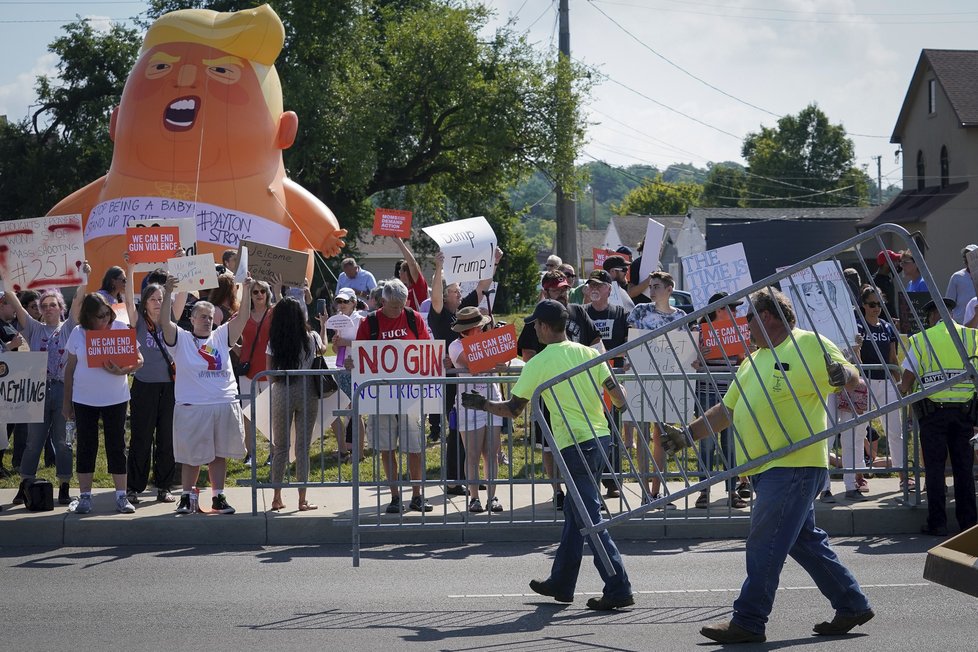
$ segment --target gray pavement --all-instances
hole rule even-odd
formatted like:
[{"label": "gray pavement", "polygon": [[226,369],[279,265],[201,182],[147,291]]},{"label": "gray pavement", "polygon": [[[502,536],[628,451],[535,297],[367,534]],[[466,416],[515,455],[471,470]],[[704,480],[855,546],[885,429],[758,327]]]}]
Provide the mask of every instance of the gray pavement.
[{"label": "gray pavement", "polygon": [[[95,548],[46,548],[0,547],[0,582],[5,597],[3,649],[254,650],[323,649],[349,651],[400,650],[574,652],[716,649],[697,633],[702,625],[727,618],[743,577],[744,544],[737,540],[656,539],[621,543],[625,564],[636,593],[635,607],[604,615],[587,610],[583,603],[602,588],[597,574],[586,558],[573,604],[561,605],[529,592],[527,580],[547,575],[555,543],[454,543],[377,546],[365,549],[361,568],[350,567],[348,545],[294,546],[114,546]],[[975,649],[975,599],[921,580],[925,552],[934,541],[917,536],[834,537],[833,546],[864,587],[878,616],[846,638],[814,638],[811,625],[831,617],[831,607],[796,563],[787,561],[767,633],[769,643],[740,649],[818,648],[835,651]]]},{"label": "gray pavement", "polygon": [[[175,515],[175,505],[156,503],[154,493],[145,493],[134,515],[116,514],[111,490],[96,491],[93,514],[78,516],[57,505],[53,512],[29,513],[21,506],[11,506],[14,490],[0,490],[0,545],[85,546],[156,544],[177,546],[235,543],[245,545],[296,545],[322,543],[349,543],[353,540],[351,487],[310,488],[309,499],[321,507],[316,511],[298,512],[295,489],[284,490],[286,510],[269,512],[272,490],[259,490],[257,512],[251,513],[251,488],[228,488],[228,499],[239,511],[233,516],[208,514]],[[427,487],[428,497],[436,509],[423,517],[418,513],[406,512],[400,517],[383,513],[389,499],[387,489],[361,488],[360,537],[361,544],[392,543],[508,541],[556,541],[563,517],[551,507],[549,485],[500,485],[497,491],[506,509],[502,514],[468,515],[464,497],[445,496],[438,486]],[[873,478],[867,503],[849,503],[842,498],[842,481],[833,481],[838,503],[831,505],[817,504],[817,522],[833,536],[917,533],[926,516],[926,505],[906,506],[896,478]],[[619,539],[700,538],[743,537],[747,532],[749,511],[727,509],[722,498],[723,492],[714,489],[714,500],[709,510],[692,508],[696,495],[679,502],[679,510],[652,511],[644,518],[613,527],[613,533]],[[633,506],[639,502],[636,486],[626,486],[626,495]],[[606,502],[612,515],[624,508],[619,500]],[[952,501],[948,507],[952,532],[954,525]],[[209,504],[209,492],[204,491],[202,503]]]}]

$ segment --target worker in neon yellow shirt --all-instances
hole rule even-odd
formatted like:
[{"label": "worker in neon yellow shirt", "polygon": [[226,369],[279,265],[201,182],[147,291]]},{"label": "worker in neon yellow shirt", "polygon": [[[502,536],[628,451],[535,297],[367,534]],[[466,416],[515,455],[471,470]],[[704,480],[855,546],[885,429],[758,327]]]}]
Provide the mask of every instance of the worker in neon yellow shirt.
[{"label": "worker in neon yellow shirt", "polygon": [[[738,466],[827,430],[826,399],[839,388],[854,390],[862,383],[857,371],[831,341],[815,333],[795,328],[795,315],[789,299],[771,287],[751,295],[748,322],[752,341],[759,348],[741,364],[721,403],[714,406],[689,425],[689,434],[695,442],[725,428],[734,422]],[[746,547],[747,578],[735,603],[732,620],[701,628],[702,635],[721,643],[763,642],[781,571],[789,554],[808,572],[836,610],[833,621],[816,624],[813,631],[820,635],[841,635],[875,616],[857,581],[829,547],[827,534],[814,524],[814,501],[826,481],[828,462],[827,443],[823,440],[770,461],[750,471],[756,495]],[[679,428],[667,428],[669,450],[675,450],[689,444]]]}]

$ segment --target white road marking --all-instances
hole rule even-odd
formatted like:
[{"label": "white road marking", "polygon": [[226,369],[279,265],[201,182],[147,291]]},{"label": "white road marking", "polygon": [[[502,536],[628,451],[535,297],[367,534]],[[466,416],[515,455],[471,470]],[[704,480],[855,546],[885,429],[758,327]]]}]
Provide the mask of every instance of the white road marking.
[{"label": "white road marking", "polygon": [[[686,594],[713,593],[735,593],[740,592],[741,588],[700,589],[684,589],[633,591],[637,595]],[[502,594],[457,594],[446,596],[450,599],[510,598],[531,597],[546,597],[533,593],[506,593]],[[864,589],[893,588],[907,588],[932,586],[932,584],[924,582],[925,583],[864,584],[859,585]],[[779,587],[777,591],[818,591],[817,586],[798,586],[796,587]],[[594,596],[601,595],[601,592],[576,592],[574,596]]]}]

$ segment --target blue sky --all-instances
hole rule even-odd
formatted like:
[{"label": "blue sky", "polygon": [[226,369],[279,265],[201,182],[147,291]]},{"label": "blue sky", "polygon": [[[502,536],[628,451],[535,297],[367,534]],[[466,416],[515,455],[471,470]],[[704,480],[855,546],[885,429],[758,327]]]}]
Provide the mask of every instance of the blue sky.
[{"label": "blue sky", "polygon": [[[592,125],[582,161],[598,158],[616,164],[691,162],[702,167],[707,161],[740,160],[741,139],[748,133],[816,101],[834,123],[842,123],[855,140],[858,160],[875,177],[875,156],[881,155],[884,184],[900,180],[900,164],[888,139],[922,48],[974,49],[978,23],[978,6],[971,0],[739,0],[570,0],[571,56],[595,69],[596,84],[589,107]],[[146,2],[117,0],[102,1],[0,0],[0,52],[5,62],[0,72],[0,113],[16,120],[29,114],[34,76],[54,72],[55,61],[45,48],[60,32],[60,25],[76,16],[123,20],[143,10]],[[497,11],[495,25],[512,18],[513,25],[544,50],[557,47],[557,0],[497,0],[489,3]]]}]

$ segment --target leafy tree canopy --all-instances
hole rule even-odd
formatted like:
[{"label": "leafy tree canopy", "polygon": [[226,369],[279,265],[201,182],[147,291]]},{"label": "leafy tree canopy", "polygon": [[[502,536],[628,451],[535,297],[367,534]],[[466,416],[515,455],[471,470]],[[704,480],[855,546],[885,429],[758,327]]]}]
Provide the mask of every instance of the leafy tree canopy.
[{"label": "leafy tree canopy", "polygon": [[702,192],[703,188],[700,184],[690,183],[670,183],[663,181],[661,174],[650,182],[646,182],[626,195],[620,204],[614,207],[616,213],[620,215],[681,215],[687,213],[690,208],[696,205]]}]

